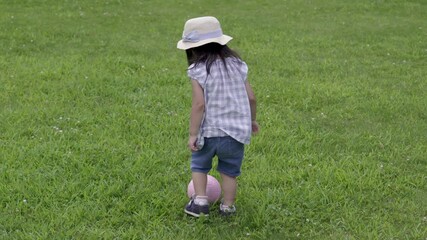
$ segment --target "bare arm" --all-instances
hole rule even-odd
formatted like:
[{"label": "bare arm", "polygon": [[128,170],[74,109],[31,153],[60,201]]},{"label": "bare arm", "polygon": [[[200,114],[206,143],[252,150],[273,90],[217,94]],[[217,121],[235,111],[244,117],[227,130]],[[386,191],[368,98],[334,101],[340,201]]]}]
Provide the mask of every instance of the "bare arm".
[{"label": "bare arm", "polygon": [[197,137],[203,116],[205,107],[204,97],[204,93],[202,88],[198,82],[194,80],[191,81],[192,87],[192,104],[190,120],[190,126],[189,130],[190,136],[188,144],[188,147],[193,151],[197,151],[196,143]]},{"label": "bare arm", "polygon": [[259,130],[259,126],[257,122],[256,121],[256,109],[257,111],[256,102],[256,98],[251,86],[247,80],[245,84],[245,85],[248,96],[249,101],[250,105],[251,115],[252,127],[252,131],[253,133],[257,133]]}]

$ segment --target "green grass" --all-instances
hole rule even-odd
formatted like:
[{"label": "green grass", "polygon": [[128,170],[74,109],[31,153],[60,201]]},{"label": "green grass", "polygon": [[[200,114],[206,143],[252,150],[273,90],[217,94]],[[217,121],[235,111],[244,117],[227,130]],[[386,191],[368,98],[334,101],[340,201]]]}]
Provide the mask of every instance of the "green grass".
[{"label": "green grass", "polygon": [[[421,0],[333,1],[254,1],[138,1],[112,0],[106,1],[0,0],[0,239],[201,239],[348,239],[425,239],[427,235],[427,79],[427,45],[426,2]],[[195,219],[185,216],[182,209],[187,202],[186,187],[190,179],[189,160],[190,154],[186,147],[191,91],[186,74],[185,54],[175,48],[186,19],[202,15],[214,15],[222,21],[224,32],[234,37],[229,46],[239,51],[250,68],[250,79],[258,99],[258,115],[261,131],[247,148],[237,199],[238,216],[230,219],[219,218],[214,205],[212,215],[206,219]]]}]

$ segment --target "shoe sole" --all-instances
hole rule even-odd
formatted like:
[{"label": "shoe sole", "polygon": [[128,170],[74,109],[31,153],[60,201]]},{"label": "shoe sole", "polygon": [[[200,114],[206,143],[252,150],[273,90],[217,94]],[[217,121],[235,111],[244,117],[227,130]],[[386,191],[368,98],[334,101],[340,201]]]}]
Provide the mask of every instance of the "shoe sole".
[{"label": "shoe sole", "polygon": [[207,217],[208,215],[209,217],[209,214],[205,214],[203,213],[199,214],[189,211],[185,209],[184,208],[184,212],[190,215],[195,217],[199,217],[203,215]]},{"label": "shoe sole", "polygon": [[222,217],[226,217],[233,216],[237,213],[236,212],[232,212],[228,213],[220,212],[220,214]]}]

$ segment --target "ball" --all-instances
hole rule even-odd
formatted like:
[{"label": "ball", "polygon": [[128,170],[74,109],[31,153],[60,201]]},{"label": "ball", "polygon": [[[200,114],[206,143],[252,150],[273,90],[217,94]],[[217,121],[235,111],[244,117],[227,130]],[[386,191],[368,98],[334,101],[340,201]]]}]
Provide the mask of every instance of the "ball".
[{"label": "ball", "polygon": [[[208,201],[209,203],[213,203],[219,200],[221,196],[221,188],[220,184],[216,178],[210,175],[207,175],[207,180],[206,193],[208,197]],[[191,180],[187,188],[187,194],[190,199],[195,192],[193,182],[193,180]]]}]

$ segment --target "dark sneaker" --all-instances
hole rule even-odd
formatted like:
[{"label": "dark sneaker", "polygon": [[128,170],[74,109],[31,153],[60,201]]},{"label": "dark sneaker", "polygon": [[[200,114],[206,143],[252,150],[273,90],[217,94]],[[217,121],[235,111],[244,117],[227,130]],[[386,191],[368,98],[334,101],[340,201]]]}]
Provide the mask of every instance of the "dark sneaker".
[{"label": "dark sneaker", "polygon": [[224,216],[228,216],[233,215],[236,213],[236,209],[235,205],[229,206],[223,205],[221,202],[219,210],[220,215]]},{"label": "dark sneaker", "polygon": [[188,204],[186,206],[184,210],[185,212],[186,213],[195,217],[200,217],[201,215],[208,216],[209,214],[209,205],[199,205],[195,204],[193,197]]}]

